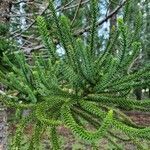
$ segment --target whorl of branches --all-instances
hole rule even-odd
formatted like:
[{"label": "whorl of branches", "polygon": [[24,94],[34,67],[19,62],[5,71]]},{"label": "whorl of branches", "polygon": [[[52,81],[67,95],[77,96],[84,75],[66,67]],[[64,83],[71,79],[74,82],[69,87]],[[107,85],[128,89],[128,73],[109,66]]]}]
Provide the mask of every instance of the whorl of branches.
[{"label": "whorl of branches", "polygon": [[[29,122],[31,120],[35,122],[35,126],[30,144],[29,149],[38,149],[40,137],[46,129],[50,127],[50,133],[53,149],[60,149],[56,127],[63,124],[70,128],[73,133],[82,139],[90,141],[92,143],[104,137],[109,133],[108,141],[112,142],[110,138],[114,136],[110,133],[111,129],[118,129],[125,134],[131,139],[136,138],[150,139],[150,127],[145,127],[145,128],[137,126],[123,113],[119,113],[117,110],[121,108],[124,110],[137,110],[150,112],[150,100],[139,101],[128,99],[128,95],[133,87],[142,86],[150,84],[150,66],[148,65],[144,68],[136,72],[127,71],[128,69],[138,55],[140,47],[139,41],[134,40],[134,35],[123,21],[121,18],[118,22],[118,29],[115,35],[115,41],[108,42],[108,44],[105,51],[97,55],[95,49],[96,40],[95,42],[96,22],[97,12],[95,11],[97,6],[96,0],[94,0],[91,4],[93,15],[90,43],[85,43],[83,39],[74,37],[70,26],[71,24],[69,20],[66,16],[61,16],[59,19],[56,13],[52,1],[50,0],[50,4],[49,7],[53,15],[53,18],[57,27],[61,45],[66,52],[62,57],[57,54],[57,50],[49,36],[45,21],[43,17],[39,16],[37,20],[38,29],[42,40],[49,53],[49,58],[45,60],[40,54],[38,57],[34,54],[32,65],[28,64],[23,53],[15,54],[16,64],[13,64],[5,54],[4,59],[7,65],[11,67],[11,71],[0,71],[0,82],[7,86],[10,90],[5,93],[1,93],[1,100],[9,107],[13,107],[22,110],[25,108],[30,108],[32,117],[22,118],[19,125],[14,139],[13,146],[19,148],[24,128]],[[93,124],[97,131],[87,131],[82,120],[82,119],[86,120],[89,124]],[[118,49],[118,53],[114,56],[112,55],[111,50],[115,43]],[[132,39],[128,38],[132,35]],[[142,78],[146,78],[146,80],[142,80]]]}]

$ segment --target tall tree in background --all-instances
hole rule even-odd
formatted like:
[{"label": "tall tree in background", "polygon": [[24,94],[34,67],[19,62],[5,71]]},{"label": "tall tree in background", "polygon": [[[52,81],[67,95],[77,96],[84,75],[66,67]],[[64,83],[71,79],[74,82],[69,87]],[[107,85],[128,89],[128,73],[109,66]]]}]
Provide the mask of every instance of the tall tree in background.
[{"label": "tall tree in background", "polygon": [[[129,27],[132,29],[131,32],[134,32],[136,41],[140,41],[138,42],[142,43],[141,33],[142,29],[142,21],[143,23],[142,11],[139,5],[140,5],[140,0],[136,0],[138,1],[128,1],[128,2],[126,6],[124,11],[129,12],[124,15],[124,19]],[[131,71],[135,71],[140,69],[141,67],[142,69],[142,60],[144,59],[143,56],[143,51],[142,46],[140,50],[140,55],[136,58],[135,59],[132,65],[132,69],[129,70]],[[133,88],[133,92],[135,95],[137,100],[142,100],[143,96],[142,98],[142,88],[144,87],[140,86],[139,86],[134,89]],[[128,38],[130,38],[129,36]],[[130,54],[130,51],[129,52]]]},{"label": "tall tree in background", "polygon": [[[116,33],[117,29],[117,14],[115,14],[110,18],[109,23],[109,36],[110,40],[113,40],[114,39],[114,35],[113,37],[114,33]],[[109,12],[109,13],[113,12],[117,5],[118,5],[119,1],[120,0],[114,0],[116,1],[112,0],[109,0],[108,6]],[[114,46],[111,51],[112,51],[112,54],[115,55],[116,54],[116,50],[115,46]]]},{"label": "tall tree in background", "polygon": [[[128,22],[128,26],[130,26],[133,30],[135,32],[136,36],[135,38],[142,43],[142,45],[140,55],[139,57],[135,59],[134,67],[133,70],[137,70],[143,67],[147,64],[148,64],[150,59],[149,54],[150,50],[149,49],[149,43],[150,45],[149,39],[150,35],[149,33],[150,29],[149,22],[150,11],[149,6],[150,3],[146,0],[136,0],[138,1],[133,1],[131,4],[129,1],[129,5],[125,8],[130,11],[126,17],[126,21]],[[149,84],[148,83],[146,87],[139,87],[134,90],[134,92],[136,96],[137,99],[140,100],[144,98],[144,96],[142,93],[142,89],[144,88],[148,88]],[[139,17],[137,17],[137,14],[139,14]],[[143,78],[142,80],[144,80]]]},{"label": "tall tree in background", "polygon": [[[114,15],[110,18],[110,32],[111,34],[111,30],[115,30],[113,29],[117,27],[117,14],[116,14]],[[118,5],[119,1],[120,0],[114,0],[116,1],[112,0],[109,0],[109,5],[108,3],[109,11],[109,12],[113,12],[117,5]]]},{"label": "tall tree in background", "polygon": [[[142,35],[143,39],[142,37],[143,42],[144,56],[145,56],[144,59],[144,63],[150,63],[150,20],[149,22],[150,18],[150,2],[145,0],[142,4],[143,5],[141,5],[143,9],[142,8],[143,12],[143,31],[144,31]],[[150,85],[147,86],[147,87],[149,90],[149,99],[150,97]]]},{"label": "tall tree in background", "polygon": [[[7,16],[5,16],[5,14],[9,14],[11,9],[11,4],[12,0],[1,0],[0,3],[0,14],[1,12],[0,17],[0,56],[1,54],[0,58],[1,60],[2,58],[2,54],[4,46],[6,41],[5,42],[4,36],[6,39],[6,35],[9,29],[7,26],[9,25],[9,20],[11,19]],[[0,150],[6,150],[7,148],[7,117],[6,106],[5,108],[1,102],[0,103]],[[2,88],[3,88],[2,84],[1,86],[0,84],[0,91],[1,89]],[[0,59],[0,64],[1,63],[2,63],[1,61]],[[1,64],[0,65],[1,67]]]}]

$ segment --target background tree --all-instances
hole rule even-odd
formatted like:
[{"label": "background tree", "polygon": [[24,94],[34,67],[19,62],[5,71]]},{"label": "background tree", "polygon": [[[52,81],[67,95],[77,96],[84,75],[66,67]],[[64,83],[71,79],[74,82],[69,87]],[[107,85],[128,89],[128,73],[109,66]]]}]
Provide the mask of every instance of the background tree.
[{"label": "background tree", "polygon": [[[144,32],[142,33],[143,47],[144,58],[143,62],[144,64],[149,63],[150,63],[149,60],[150,62],[150,50],[149,46],[150,48],[150,43],[148,39],[150,38],[150,28],[149,21],[148,21],[150,18],[150,10],[149,8],[150,2],[149,2],[145,0],[145,2],[144,0],[141,4],[140,2],[143,16],[143,30]],[[147,88],[149,88],[149,98],[150,96],[150,89],[148,84]]]},{"label": "background tree", "polygon": [[[4,52],[8,47],[8,41],[5,39],[9,29],[9,20],[10,18],[5,16],[4,18],[3,15],[5,14],[9,14],[11,9],[11,2],[13,1],[9,0],[2,0],[0,3],[0,13],[1,11],[0,20],[0,60],[1,58],[0,63],[1,63],[0,66],[1,70],[2,68],[2,54],[3,56],[2,52]],[[0,149],[5,150],[6,150],[7,140],[7,115],[6,108],[0,101]],[[3,87],[0,83],[0,88],[4,88]]]}]

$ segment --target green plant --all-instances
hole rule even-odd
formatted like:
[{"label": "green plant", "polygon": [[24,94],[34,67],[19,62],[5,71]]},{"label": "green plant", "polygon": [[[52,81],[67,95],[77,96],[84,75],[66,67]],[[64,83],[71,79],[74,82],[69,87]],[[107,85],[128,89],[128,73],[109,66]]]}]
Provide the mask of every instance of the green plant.
[{"label": "green plant", "polygon": [[[48,51],[48,58],[44,59],[41,54],[37,57],[33,55],[32,65],[28,63],[24,54],[22,53],[18,53],[14,54],[17,62],[17,68],[4,53],[4,61],[12,68],[11,72],[0,71],[0,81],[10,89],[4,93],[2,93],[1,100],[8,107],[13,107],[21,110],[26,109],[31,109],[30,116],[26,118],[22,117],[16,133],[15,140],[13,146],[18,149],[21,149],[19,141],[21,140],[22,134],[21,134],[26,124],[30,122],[34,123],[33,138],[28,149],[38,149],[40,138],[46,128],[51,127],[50,135],[52,138],[51,142],[54,150],[62,149],[58,141],[57,126],[64,125],[70,128],[72,132],[80,138],[91,143],[92,144],[104,137],[106,138],[117,147],[117,143],[111,140],[112,137],[122,139],[111,131],[113,129],[119,130],[127,136],[130,140],[141,138],[146,139],[150,139],[150,127],[144,127],[136,125],[129,117],[124,114],[121,110],[131,110],[150,111],[150,101],[148,100],[138,101],[129,99],[127,94],[135,87],[150,84],[150,66],[149,64],[142,69],[132,73],[130,69],[133,62],[138,55],[140,50],[140,42],[133,39],[135,34],[129,31],[128,27],[122,19],[118,19],[118,28],[117,33],[114,33],[114,39],[109,41],[105,51],[99,54],[96,53],[96,42],[95,38],[96,28],[96,12],[92,10],[93,14],[90,41],[89,43],[84,42],[82,38],[74,36],[71,29],[69,20],[66,16],[57,17],[52,1],[50,0],[50,9],[57,28],[57,32],[59,36],[59,41],[65,52],[64,56],[58,55],[56,47],[48,33],[48,32],[44,18],[40,16],[37,19],[38,28],[44,44]],[[83,122],[83,118],[97,130],[95,131],[88,131]],[[111,49],[116,45],[118,52],[115,56],[111,53]],[[93,10],[96,10],[98,1],[94,0],[91,4]],[[145,76],[147,80],[140,82],[136,79],[142,79]],[[15,96],[11,96],[16,92]]]},{"label": "green plant", "polygon": [[[4,54],[7,55],[7,56],[10,60],[11,62],[15,63],[14,57],[14,53],[16,50],[15,42],[7,36],[2,34],[1,31],[0,31],[0,35],[3,35],[1,36],[0,37],[0,67],[1,71],[3,69],[7,70],[5,69],[9,70],[10,68],[9,69],[6,63],[5,65],[5,61],[4,63],[3,58]],[[0,30],[3,30],[2,31],[4,30],[1,26],[0,24]],[[8,29],[7,30],[8,32]]]}]

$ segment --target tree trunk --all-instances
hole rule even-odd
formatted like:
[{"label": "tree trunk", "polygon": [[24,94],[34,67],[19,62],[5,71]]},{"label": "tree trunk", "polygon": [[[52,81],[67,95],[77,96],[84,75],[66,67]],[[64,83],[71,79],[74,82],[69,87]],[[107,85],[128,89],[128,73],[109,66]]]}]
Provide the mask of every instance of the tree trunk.
[{"label": "tree trunk", "polygon": [[[116,28],[117,24],[117,14],[113,15],[110,19],[110,34],[112,29],[112,28]],[[109,7],[109,11],[110,13],[113,12],[114,8],[115,10],[116,4],[118,0],[117,1],[116,0],[114,4],[114,2],[110,0],[110,2],[108,3],[110,3]]]},{"label": "tree trunk", "polygon": [[135,96],[136,94],[136,99],[138,100],[142,100],[142,89],[141,88],[137,88],[134,90]]},{"label": "tree trunk", "polygon": [[9,17],[7,16],[10,12],[12,3],[12,0],[0,0],[0,23],[5,23],[9,22]]},{"label": "tree trunk", "polygon": [[6,106],[5,108],[1,102],[0,104],[0,150],[6,150],[7,148],[7,117]]},{"label": "tree trunk", "polygon": [[[113,36],[115,32],[117,25],[117,14],[115,14],[110,18],[110,22],[108,23],[110,23],[109,28],[109,39],[112,40],[113,40],[114,36]],[[116,0],[115,2],[111,0],[109,0],[109,13],[113,12],[116,7],[119,0]],[[116,49],[114,46],[111,51],[112,54],[115,55],[116,55]]]},{"label": "tree trunk", "polygon": [[[0,150],[7,150],[7,110],[5,106],[0,102]],[[9,21],[9,17],[7,15],[9,14],[11,7],[11,1],[13,0],[0,0],[0,23],[3,24],[7,24]],[[2,85],[0,83],[0,89],[2,89]]]}]

